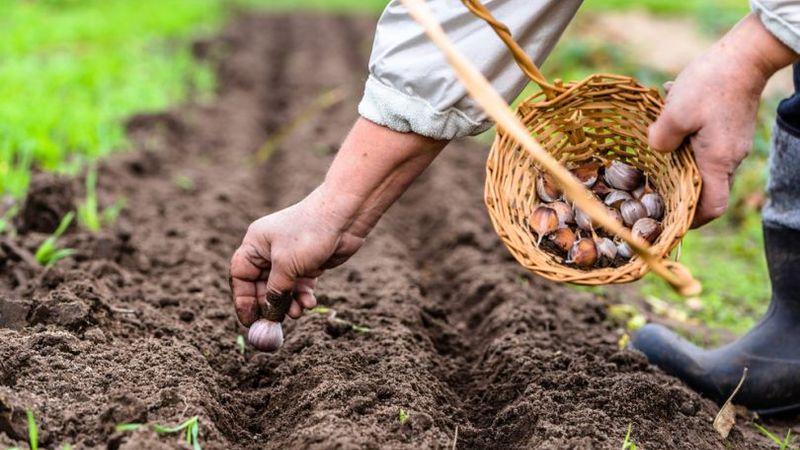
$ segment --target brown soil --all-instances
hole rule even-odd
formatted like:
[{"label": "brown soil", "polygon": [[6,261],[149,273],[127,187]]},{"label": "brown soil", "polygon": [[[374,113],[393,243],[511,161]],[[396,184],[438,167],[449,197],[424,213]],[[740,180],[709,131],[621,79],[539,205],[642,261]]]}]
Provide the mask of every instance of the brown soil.
[{"label": "brown soil", "polygon": [[[79,252],[46,271],[30,265],[30,255],[62,209],[80,196],[79,183],[64,187],[59,179],[39,180],[33,202],[49,216],[22,214],[24,233],[0,244],[0,447],[26,444],[25,409],[32,408],[41,426],[41,442],[49,449],[68,442],[77,448],[175,448],[178,436],[155,436],[151,431],[114,432],[120,422],[175,423],[198,414],[203,448],[505,448],[619,448],[630,423],[635,441],[645,448],[762,448],[764,442],[740,425],[725,442],[710,427],[716,407],[648,364],[639,353],[618,350],[619,331],[607,318],[604,300],[529,276],[511,259],[492,231],[481,201],[485,148],[467,140],[454,144],[390,212],[354,260],[325,276],[318,290],[321,302],[347,321],[370,328],[359,333],[317,312],[287,324],[287,344],[277,354],[239,353],[235,339],[242,331],[233,317],[226,280],[228,259],[252,219],[298,200],[319,182],[355,115],[373,24],[371,20],[323,16],[241,17],[205,53],[219,55],[220,93],[215,103],[131,119],[129,129],[136,150],[105,162],[100,169],[101,203],[125,197],[128,205],[118,222],[95,235],[74,229],[61,241]],[[344,87],[349,99],[295,128],[263,166],[253,163],[253,154],[265,141],[329,87]],[[398,419],[401,408],[410,416],[402,425]]]}]

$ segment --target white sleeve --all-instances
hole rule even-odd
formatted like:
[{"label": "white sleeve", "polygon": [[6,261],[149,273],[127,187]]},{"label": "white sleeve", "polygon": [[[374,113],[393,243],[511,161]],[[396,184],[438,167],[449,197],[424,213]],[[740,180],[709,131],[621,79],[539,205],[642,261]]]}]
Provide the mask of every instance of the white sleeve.
[{"label": "white sleeve", "polygon": [[800,53],[800,0],[750,0],[750,4],[752,11],[756,14],[767,29],[778,39],[797,53]]},{"label": "white sleeve", "polygon": [[[447,139],[480,133],[491,126],[483,110],[470,98],[441,52],[426,36],[421,26],[412,19],[398,0],[392,0],[379,19],[369,64],[369,76],[359,108],[360,115],[373,122],[401,132],[412,132],[438,139]],[[509,51],[487,23],[475,16],[458,0],[427,0],[428,4],[447,34],[459,49],[484,75],[507,101],[513,100],[527,84],[528,79],[516,65]],[[583,0],[485,0],[484,4],[497,19],[509,27],[515,40],[528,52],[537,64],[541,65],[580,6]]]}]

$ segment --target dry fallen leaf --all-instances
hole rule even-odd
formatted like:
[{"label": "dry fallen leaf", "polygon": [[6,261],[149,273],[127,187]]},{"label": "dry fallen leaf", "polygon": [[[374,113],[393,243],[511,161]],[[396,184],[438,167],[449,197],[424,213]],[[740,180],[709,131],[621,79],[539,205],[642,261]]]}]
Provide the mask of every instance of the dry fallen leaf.
[{"label": "dry fallen leaf", "polygon": [[726,439],[735,423],[736,410],[732,402],[733,399],[740,389],[745,381],[748,369],[745,367],[741,378],[736,387],[718,413],[713,422],[713,426],[723,439]]}]

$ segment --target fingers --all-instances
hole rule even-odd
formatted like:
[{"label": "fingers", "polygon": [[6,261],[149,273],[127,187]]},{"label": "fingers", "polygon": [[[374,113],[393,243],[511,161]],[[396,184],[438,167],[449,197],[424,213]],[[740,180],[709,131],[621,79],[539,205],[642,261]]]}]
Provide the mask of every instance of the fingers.
[{"label": "fingers", "polygon": [[660,115],[654,123],[650,125],[648,132],[648,143],[652,149],[662,152],[668,152],[676,150],[682,143],[687,136],[698,130],[694,127],[690,126],[687,121],[679,116],[678,107],[672,105],[668,103]]},{"label": "fingers", "polygon": [[724,213],[727,208],[730,193],[731,177],[726,173],[718,171],[701,171],[701,175],[703,180],[703,185],[697,210],[692,225],[693,228],[698,228],[719,217]]},{"label": "fingers", "polygon": [[314,308],[317,304],[313,289],[316,285],[316,278],[298,278],[293,293],[294,299],[288,313],[291,318],[296,319],[302,316],[303,310]]},{"label": "fingers", "polygon": [[244,326],[249,326],[259,318],[258,307],[258,282],[263,276],[264,272],[269,266],[268,261],[260,255],[256,248],[248,244],[242,244],[232,256],[229,280],[232,294],[232,298],[238,319]]}]

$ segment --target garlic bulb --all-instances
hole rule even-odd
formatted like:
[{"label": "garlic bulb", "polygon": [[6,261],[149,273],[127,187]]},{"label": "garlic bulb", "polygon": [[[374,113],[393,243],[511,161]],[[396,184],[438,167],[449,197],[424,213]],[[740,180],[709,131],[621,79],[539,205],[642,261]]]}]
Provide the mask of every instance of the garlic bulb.
[{"label": "garlic bulb", "polygon": [[632,257],[634,253],[632,249],[628,243],[624,241],[621,241],[616,244],[617,250],[617,254],[624,259],[628,260]]},{"label": "garlic bulb", "polygon": [[558,228],[558,217],[556,211],[551,208],[544,206],[540,206],[535,209],[530,218],[529,223],[531,228],[537,233],[538,237],[536,244],[538,246],[544,236],[553,232]]},{"label": "garlic bulb", "polygon": [[631,233],[642,238],[652,244],[660,235],[662,231],[662,225],[657,221],[648,217],[644,217],[635,222],[631,229]]},{"label": "garlic bulb", "polygon": [[259,350],[266,352],[271,352],[275,351],[282,346],[284,338],[281,322],[275,322],[265,319],[259,319],[251,325],[248,334],[248,342]]},{"label": "garlic bulb", "polygon": [[647,216],[654,219],[659,220],[663,217],[664,213],[664,205],[662,197],[656,193],[645,193],[641,198],[641,202],[645,208],[647,212]]},{"label": "garlic bulb", "polygon": [[596,162],[589,162],[582,165],[576,168],[571,171],[572,173],[585,187],[590,188],[594,185],[598,178],[598,172],[600,165]]},{"label": "garlic bulb", "polygon": [[578,227],[583,230],[588,231],[593,231],[593,224],[590,217],[584,212],[578,208],[574,208],[574,215],[575,221]]},{"label": "garlic bulb", "polygon": [[608,206],[619,208],[622,203],[629,200],[633,200],[631,196],[628,192],[616,189],[612,189],[604,199],[604,203]]},{"label": "garlic bulb", "polygon": [[538,197],[543,201],[548,202],[553,202],[559,200],[562,194],[552,177],[545,173],[540,173],[540,175],[537,179],[536,184],[536,189]]},{"label": "garlic bulb", "polygon": [[569,224],[574,223],[574,216],[573,209],[565,202],[561,201],[557,201],[547,204],[546,206],[552,209],[556,212],[558,219],[559,225],[558,223],[559,228],[563,228]]},{"label": "garlic bulb", "polygon": [[602,180],[598,180],[591,188],[592,192],[599,197],[603,197],[611,192],[611,188]]},{"label": "garlic bulb", "polygon": [[620,212],[624,222],[627,226],[631,226],[642,218],[647,216],[647,212],[642,203],[637,200],[629,200],[624,202],[620,206]]},{"label": "garlic bulb", "polygon": [[653,192],[651,188],[646,183],[642,185],[631,191],[631,193],[635,199],[640,200],[642,196],[648,193]]},{"label": "garlic bulb", "polygon": [[605,170],[605,175],[604,177],[609,186],[626,191],[630,191],[636,188],[642,183],[643,177],[643,173],[638,169],[628,164],[614,160],[610,164]]},{"label": "garlic bulb", "polygon": [[595,244],[599,257],[603,258],[607,261],[613,261],[617,254],[617,248],[615,244],[609,238],[600,237],[595,239]]},{"label": "garlic bulb", "polygon": [[594,265],[597,260],[597,250],[594,242],[588,238],[582,238],[575,243],[569,252],[565,263],[571,263],[583,268],[588,268]]},{"label": "garlic bulb", "polygon": [[560,228],[550,235],[549,238],[555,245],[565,253],[569,251],[575,243],[576,237],[574,232],[569,228]]}]

